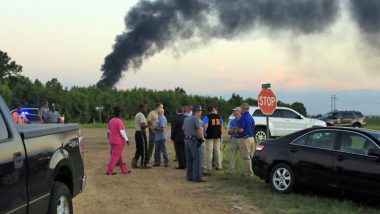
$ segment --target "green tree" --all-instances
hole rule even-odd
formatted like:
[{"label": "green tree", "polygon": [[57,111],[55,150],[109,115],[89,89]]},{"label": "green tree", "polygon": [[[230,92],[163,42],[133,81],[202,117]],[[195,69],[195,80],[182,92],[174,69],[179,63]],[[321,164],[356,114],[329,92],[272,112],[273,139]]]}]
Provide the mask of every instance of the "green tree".
[{"label": "green tree", "polygon": [[3,79],[10,76],[18,76],[22,71],[22,66],[18,65],[15,61],[11,61],[11,59],[7,54],[7,53],[0,50],[0,79]]}]

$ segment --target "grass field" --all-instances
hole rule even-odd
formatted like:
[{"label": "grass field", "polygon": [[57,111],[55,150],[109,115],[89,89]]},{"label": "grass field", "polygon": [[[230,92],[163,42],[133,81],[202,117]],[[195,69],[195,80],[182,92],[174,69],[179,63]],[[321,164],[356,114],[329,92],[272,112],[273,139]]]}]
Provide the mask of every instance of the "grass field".
[{"label": "grass field", "polygon": [[380,118],[367,118],[366,120],[366,124],[363,128],[373,129],[378,130],[380,130]]}]

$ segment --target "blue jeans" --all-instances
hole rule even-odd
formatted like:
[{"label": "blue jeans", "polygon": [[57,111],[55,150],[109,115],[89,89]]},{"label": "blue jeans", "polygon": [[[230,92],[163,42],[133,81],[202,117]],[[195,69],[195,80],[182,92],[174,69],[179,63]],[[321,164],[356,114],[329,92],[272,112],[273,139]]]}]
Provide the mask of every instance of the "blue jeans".
[{"label": "blue jeans", "polygon": [[160,165],[161,159],[161,152],[163,155],[165,165],[168,165],[169,160],[168,159],[166,147],[165,141],[167,140],[163,139],[161,140],[159,140],[155,141],[155,163],[156,165]]},{"label": "blue jeans", "polygon": [[202,146],[197,147],[197,142],[190,139],[186,139],[185,142],[185,154],[186,158],[187,176],[187,180],[190,181],[200,181],[201,179],[201,170],[202,150],[203,144],[202,142]]}]

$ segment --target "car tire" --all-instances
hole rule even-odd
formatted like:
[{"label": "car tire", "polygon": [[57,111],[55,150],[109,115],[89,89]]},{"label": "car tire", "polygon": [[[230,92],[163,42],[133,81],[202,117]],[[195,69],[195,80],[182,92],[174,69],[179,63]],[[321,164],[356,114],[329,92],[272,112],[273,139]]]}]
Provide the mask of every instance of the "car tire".
[{"label": "car tire", "polygon": [[266,130],[266,128],[260,128],[262,127],[258,128],[257,128],[255,132],[255,141],[258,143],[268,138]]},{"label": "car tire", "polygon": [[273,190],[277,192],[284,193],[288,193],[292,191],[295,183],[295,177],[293,171],[289,165],[281,163],[274,166],[271,171],[269,176],[269,182]]},{"label": "car tire", "polygon": [[361,124],[359,123],[355,123],[354,122],[353,127],[358,128],[362,127],[361,126]]},{"label": "car tire", "polygon": [[50,200],[49,205],[49,209],[48,213],[51,214],[63,213],[67,214],[71,214],[73,213],[73,209],[72,200],[71,194],[68,188],[64,183],[60,182],[54,182],[53,185],[51,192]]}]

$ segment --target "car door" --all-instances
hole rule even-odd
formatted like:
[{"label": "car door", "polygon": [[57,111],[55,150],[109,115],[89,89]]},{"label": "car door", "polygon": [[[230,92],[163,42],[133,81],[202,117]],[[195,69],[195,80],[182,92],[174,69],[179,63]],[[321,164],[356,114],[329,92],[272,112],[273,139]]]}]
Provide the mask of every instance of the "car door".
[{"label": "car door", "polygon": [[284,127],[284,135],[289,134],[306,128],[306,122],[304,118],[299,114],[291,110],[285,109],[283,109]]},{"label": "car door", "polygon": [[[24,149],[21,138],[18,135],[16,136],[12,133],[10,127],[15,125],[6,122],[4,115],[1,111],[0,114],[0,182],[0,213],[8,212],[27,213],[27,199],[26,176],[26,161]],[[9,120],[7,121],[14,122]]]},{"label": "car door", "polygon": [[269,116],[269,124],[271,136],[284,136],[285,134],[285,130],[284,132],[285,126],[285,122],[283,118],[282,111],[282,109],[276,109],[273,114]]},{"label": "car door", "polygon": [[352,112],[343,112],[342,115],[342,122],[341,120],[342,126],[352,126],[353,123],[352,122],[354,118],[354,116]]},{"label": "car door", "polygon": [[369,149],[380,151],[379,147],[368,138],[365,136],[359,133],[348,131],[342,131],[339,141],[338,150],[335,155],[333,164],[334,164],[335,171],[338,181],[340,187],[344,189],[357,192],[374,193],[380,193],[380,161],[378,157],[368,155]]},{"label": "car door", "polygon": [[325,185],[333,187],[336,187],[336,183],[332,176],[333,174],[333,164],[334,150],[338,134],[337,131],[331,130],[314,130],[298,138],[289,144],[289,148],[287,152],[289,158],[294,168],[296,175],[296,179],[298,182],[302,182],[313,185]]}]

